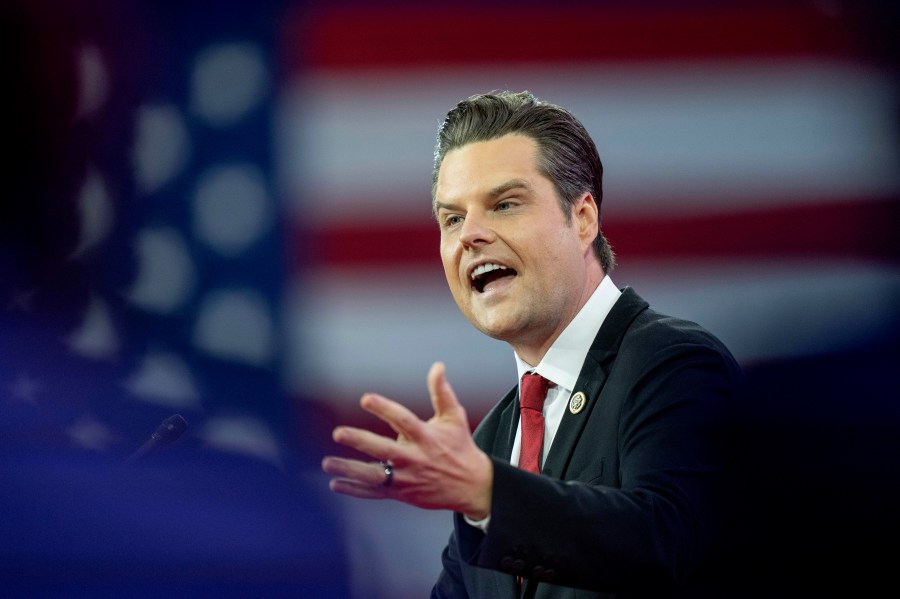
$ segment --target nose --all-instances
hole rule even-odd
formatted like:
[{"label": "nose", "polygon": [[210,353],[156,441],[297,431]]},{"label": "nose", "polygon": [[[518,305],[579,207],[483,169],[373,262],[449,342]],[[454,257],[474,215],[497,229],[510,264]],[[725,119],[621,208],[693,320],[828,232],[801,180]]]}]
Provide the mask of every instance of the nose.
[{"label": "nose", "polygon": [[482,216],[473,213],[469,213],[464,220],[460,230],[460,234],[459,239],[464,248],[469,249],[485,244],[489,244],[495,240],[496,236],[493,230]]}]

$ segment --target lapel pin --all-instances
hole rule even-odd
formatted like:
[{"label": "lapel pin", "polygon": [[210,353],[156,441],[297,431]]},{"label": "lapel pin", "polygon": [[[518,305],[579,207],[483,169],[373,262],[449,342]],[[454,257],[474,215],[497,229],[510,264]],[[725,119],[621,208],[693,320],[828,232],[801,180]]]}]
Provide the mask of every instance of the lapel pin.
[{"label": "lapel pin", "polygon": [[577,392],[571,396],[569,403],[569,410],[572,415],[577,414],[582,411],[582,410],[586,404],[586,395],[582,392]]}]

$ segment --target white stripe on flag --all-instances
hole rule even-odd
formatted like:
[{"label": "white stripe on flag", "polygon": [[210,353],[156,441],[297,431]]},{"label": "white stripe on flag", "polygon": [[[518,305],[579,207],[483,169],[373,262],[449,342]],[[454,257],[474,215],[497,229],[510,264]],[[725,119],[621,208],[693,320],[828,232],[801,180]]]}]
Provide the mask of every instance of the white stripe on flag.
[{"label": "white stripe on flag", "polygon": [[408,70],[329,75],[320,71],[301,78],[282,97],[278,118],[280,180],[298,215],[310,222],[352,217],[367,220],[428,215],[432,145],[441,118],[455,101],[476,92],[499,88],[526,89],[572,110],[584,123],[597,142],[606,171],[606,197],[619,199],[608,206],[619,214],[744,209],[749,198],[756,207],[835,199],[882,197],[900,190],[900,171],[894,124],[897,91],[883,71],[839,62],[788,61],[696,62],[618,66],[492,67],[420,71]]},{"label": "white stripe on flag", "polygon": [[[424,415],[430,413],[424,375],[433,361],[445,361],[451,383],[473,413],[483,415],[515,381],[515,367],[510,347],[479,333],[459,314],[440,271],[351,272],[343,271],[315,274],[296,287],[290,303],[291,384],[294,391],[326,398],[336,409],[355,407],[361,394],[370,390],[404,401]],[[874,341],[899,324],[896,306],[900,304],[900,268],[852,261],[837,260],[814,263],[709,262],[692,264],[656,262],[630,263],[612,274],[617,286],[630,285],[659,311],[696,321],[718,335],[744,365],[772,359],[813,355]]]}]

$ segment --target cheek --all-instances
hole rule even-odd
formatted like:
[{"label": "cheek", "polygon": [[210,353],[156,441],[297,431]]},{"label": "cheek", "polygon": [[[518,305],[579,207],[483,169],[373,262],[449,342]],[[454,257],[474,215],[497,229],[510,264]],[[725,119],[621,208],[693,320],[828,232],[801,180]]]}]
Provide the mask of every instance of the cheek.
[{"label": "cheek", "polygon": [[440,255],[445,275],[449,284],[453,288],[459,286],[458,261],[453,251],[448,249],[442,243],[440,250]]}]

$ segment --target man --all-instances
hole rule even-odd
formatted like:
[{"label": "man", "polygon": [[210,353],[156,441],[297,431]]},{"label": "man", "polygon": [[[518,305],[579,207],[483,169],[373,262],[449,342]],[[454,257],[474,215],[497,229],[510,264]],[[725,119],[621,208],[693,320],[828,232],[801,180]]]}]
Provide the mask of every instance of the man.
[{"label": "man", "polygon": [[[471,436],[465,411],[454,394],[441,363],[434,363],[427,378],[435,416],[424,422],[400,404],[374,393],[362,396],[361,406],[385,421],[398,433],[396,440],[351,427],[336,427],[333,439],[377,459],[373,462],[327,457],[322,463],[334,491],[364,498],[393,498],[419,507],[455,511],[454,531],[443,554],[444,568],[431,594],[437,598],[540,597],[663,596],[670,591],[686,592],[704,585],[703,573],[718,532],[717,505],[722,459],[720,437],[741,373],[726,347],[696,324],[657,314],[631,288],[617,289],[608,275],[615,258],[600,228],[602,167],[594,143],[579,121],[565,109],[539,100],[528,92],[475,95],[451,109],[438,134],[432,189],[434,211],[441,230],[441,257],[451,292],[464,315],[483,333],[511,344],[521,381],[491,410]],[[544,406],[520,412],[519,397],[524,373],[537,373],[548,381],[538,392]]]}]

